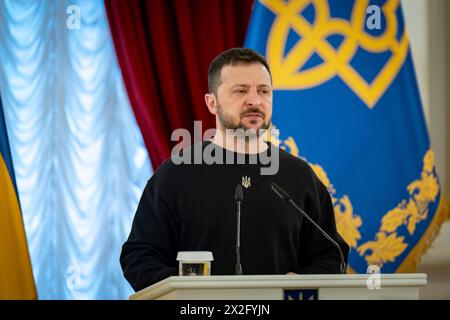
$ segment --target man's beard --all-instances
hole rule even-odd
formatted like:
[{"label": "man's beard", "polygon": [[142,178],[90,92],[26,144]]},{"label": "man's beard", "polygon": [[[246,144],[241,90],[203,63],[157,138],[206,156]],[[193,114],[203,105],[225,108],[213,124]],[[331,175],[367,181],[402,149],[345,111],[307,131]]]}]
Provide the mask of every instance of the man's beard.
[{"label": "man's beard", "polygon": [[[265,114],[261,110],[257,108],[251,107],[242,112],[239,116],[239,122],[236,124],[231,117],[226,116],[223,111],[220,105],[221,104],[217,104],[217,111],[219,120],[222,125],[224,129],[235,130],[242,130],[246,132],[257,130],[253,133],[259,136],[263,133],[267,131],[270,127],[271,123],[271,118],[265,121]],[[256,113],[262,115],[263,122],[259,128],[255,129],[248,127],[242,123],[242,119],[245,115],[250,113]]]}]

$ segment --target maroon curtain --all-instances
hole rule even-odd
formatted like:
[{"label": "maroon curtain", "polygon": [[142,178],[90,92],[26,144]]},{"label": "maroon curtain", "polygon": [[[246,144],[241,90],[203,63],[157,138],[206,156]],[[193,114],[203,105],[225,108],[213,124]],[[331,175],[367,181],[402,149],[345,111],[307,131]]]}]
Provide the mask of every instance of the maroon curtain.
[{"label": "maroon curtain", "polygon": [[202,131],[215,126],[215,120],[206,107],[203,96],[207,91],[207,72],[210,61],[223,50],[233,47],[241,47],[243,43],[252,6],[253,0],[133,0],[129,1],[115,0],[104,0],[114,43],[128,96],[141,131],[154,169],[169,157],[174,143],[169,140],[174,129],[183,128],[190,130],[193,138],[193,120],[202,120]]}]

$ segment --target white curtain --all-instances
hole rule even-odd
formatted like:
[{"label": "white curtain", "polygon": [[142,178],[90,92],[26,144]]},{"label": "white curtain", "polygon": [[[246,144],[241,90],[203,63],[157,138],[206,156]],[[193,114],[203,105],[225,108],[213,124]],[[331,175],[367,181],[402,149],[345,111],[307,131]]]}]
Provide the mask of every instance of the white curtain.
[{"label": "white curtain", "polygon": [[34,276],[40,299],[126,299],[132,290],[123,277],[119,262],[120,249],[128,234],[137,204],[144,186],[151,174],[151,167],[141,134],[131,110],[116,58],[103,1],[99,0],[71,1],[54,0],[42,1],[1,0],[0,5],[0,91],[3,104]]}]

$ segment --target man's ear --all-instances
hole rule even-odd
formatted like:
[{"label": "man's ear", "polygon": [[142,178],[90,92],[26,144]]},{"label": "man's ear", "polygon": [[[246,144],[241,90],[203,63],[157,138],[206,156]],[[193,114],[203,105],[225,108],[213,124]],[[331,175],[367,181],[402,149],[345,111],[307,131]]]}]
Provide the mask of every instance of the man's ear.
[{"label": "man's ear", "polygon": [[217,113],[217,100],[216,96],[212,93],[209,93],[205,94],[205,102],[210,112],[214,115],[218,114]]}]

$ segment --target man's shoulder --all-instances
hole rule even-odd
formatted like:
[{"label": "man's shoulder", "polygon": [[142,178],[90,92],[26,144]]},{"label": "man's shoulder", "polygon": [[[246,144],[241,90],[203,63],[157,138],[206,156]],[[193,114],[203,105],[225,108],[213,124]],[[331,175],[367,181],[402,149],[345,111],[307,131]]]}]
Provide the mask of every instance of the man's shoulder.
[{"label": "man's shoulder", "polygon": [[190,166],[190,164],[195,164],[195,153],[200,152],[200,157],[207,142],[200,142],[195,144],[188,146],[174,153],[167,159],[155,170],[154,175],[165,177],[168,176],[173,178],[180,174],[188,172],[193,169],[193,166]]},{"label": "man's shoulder", "polygon": [[285,172],[291,177],[296,178],[300,181],[313,183],[316,187],[321,188],[322,181],[319,178],[316,172],[314,171],[313,166],[304,159],[291,154],[283,149],[280,149],[280,168],[283,167]]},{"label": "man's shoulder", "polygon": [[311,167],[308,162],[303,159],[291,154],[283,149],[279,148],[280,156],[280,162],[281,162],[285,165],[291,169],[300,170],[304,172],[308,172],[309,173],[313,171]]},{"label": "man's shoulder", "polygon": [[283,162],[283,165],[279,165],[284,167],[284,175],[288,175],[289,179],[294,179],[298,182],[315,190],[320,194],[327,192],[327,189],[311,165],[305,160],[289,153],[282,149],[280,149],[280,163]]}]

